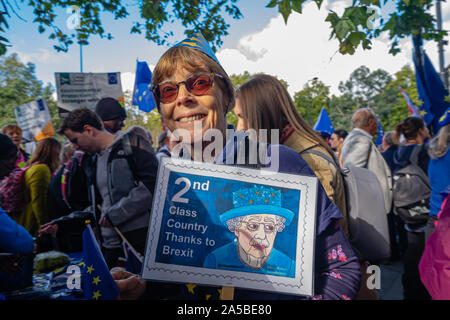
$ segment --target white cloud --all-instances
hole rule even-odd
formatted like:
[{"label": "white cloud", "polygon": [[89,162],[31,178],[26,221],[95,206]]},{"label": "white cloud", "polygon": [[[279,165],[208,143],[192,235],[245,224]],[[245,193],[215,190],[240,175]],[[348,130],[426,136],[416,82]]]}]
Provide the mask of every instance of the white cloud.
[{"label": "white cloud", "polygon": [[[134,88],[135,76],[135,71],[132,72],[128,71],[123,71],[122,69],[121,73],[121,77],[122,91],[124,92],[128,90],[131,92],[133,92]],[[154,70],[155,65],[150,65],[149,63],[149,68],[151,71]]]},{"label": "white cloud", "polygon": [[135,79],[135,73],[129,72],[123,72],[122,74],[121,72],[121,77],[122,91],[124,92],[128,90],[131,92],[133,92]]},{"label": "white cloud", "polygon": [[42,63],[46,64],[51,63],[60,63],[64,62],[66,59],[65,55],[55,53],[43,48],[39,48],[38,51],[39,52],[27,53],[16,51],[21,61],[26,64],[26,63],[30,62],[37,63]]},{"label": "white cloud", "polygon": [[[303,6],[303,14],[291,14],[286,26],[281,14],[272,19],[264,29],[241,38],[236,48],[228,48],[218,51],[217,56],[228,74],[240,74],[247,70],[251,73],[263,72],[274,75],[287,81],[289,85],[289,92],[293,94],[302,89],[306,82],[316,77],[331,87],[331,93],[339,95],[338,86],[339,82],[347,80],[352,71],[362,65],[366,65],[370,70],[383,69],[392,74],[398,71],[406,64],[412,65],[412,42],[410,38],[400,40],[401,52],[395,56],[388,54],[390,42],[386,35],[372,41],[372,50],[364,50],[360,47],[353,55],[341,55],[338,51],[339,42],[335,39],[329,40],[331,30],[329,23],[325,21],[329,8],[339,12],[346,6],[348,1],[339,1],[331,3],[324,2],[320,11],[314,2],[310,2]],[[437,70],[438,68],[437,45],[433,42],[424,44],[425,49]],[[450,63],[450,49],[447,45],[446,64]],[[450,21],[444,21],[444,28],[449,29]],[[442,3],[446,13],[450,6],[446,3]]]}]

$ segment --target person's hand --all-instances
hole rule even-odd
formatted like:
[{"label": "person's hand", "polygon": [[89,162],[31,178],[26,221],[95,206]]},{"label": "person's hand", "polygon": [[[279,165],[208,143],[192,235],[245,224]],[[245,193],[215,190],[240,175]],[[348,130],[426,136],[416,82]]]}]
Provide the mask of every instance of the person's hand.
[{"label": "person's hand", "polygon": [[50,222],[41,226],[40,230],[39,231],[38,236],[43,236],[41,235],[49,234],[56,235],[56,234],[58,230],[58,225],[55,223]]},{"label": "person's hand", "polygon": [[112,226],[109,221],[106,217],[105,215],[102,215],[99,221],[99,225],[102,227],[108,228],[112,228]]},{"label": "person's hand", "polygon": [[146,281],[141,278],[140,276],[129,272],[122,268],[116,267],[112,269],[111,268],[110,272],[120,292],[118,299],[121,300],[135,300],[142,296],[145,291],[146,287]]}]

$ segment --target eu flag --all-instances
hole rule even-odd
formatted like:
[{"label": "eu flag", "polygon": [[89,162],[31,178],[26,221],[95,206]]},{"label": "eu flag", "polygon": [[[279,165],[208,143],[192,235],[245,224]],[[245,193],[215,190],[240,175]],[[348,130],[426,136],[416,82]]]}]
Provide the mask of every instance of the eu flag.
[{"label": "eu flag", "polygon": [[123,247],[126,259],[126,270],[134,274],[141,274],[142,272],[143,258],[133,247],[129,245],[124,241],[123,243]]},{"label": "eu flag", "polygon": [[119,291],[110,273],[107,265],[104,259],[90,225],[88,225],[83,233],[83,254],[82,275],[85,298],[89,300],[95,299],[96,300],[115,300],[119,295]]},{"label": "eu flag", "polygon": [[379,146],[382,144],[382,140],[384,135],[384,130],[382,126],[381,121],[378,120],[378,125],[377,136],[376,145]]},{"label": "eu flag", "polygon": [[320,132],[322,136],[326,136],[330,137],[334,132],[334,128],[325,108],[323,107],[316,123],[314,127],[314,130]]},{"label": "eu flag", "polygon": [[135,80],[132,102],[132,105],[138,106],[139,110],[149,112],[155,108],[156,106],[152,91],[149,89],[151,82],[152,78],[152,74],[149,68],[147,63],[145,61],[141,62],[137,61]]},{"label": "eu flag", "polygon": [[445,88],[439,75],[434,68],[428,56],[423,50],[421,46],[421,38],[413,38],[414,46],[414,51],[413,58],[416,74],[417,89],[419,95],[419,99],[423,101],[423,105],[419,107],[421,114],[427,125],[431,125],[434,133],[436,133],[439,128],[438,122],[440,117],[442,116],[448,107],[450,107],[450,103],[445,101],[445,97],[448,96],[448,92]]}]

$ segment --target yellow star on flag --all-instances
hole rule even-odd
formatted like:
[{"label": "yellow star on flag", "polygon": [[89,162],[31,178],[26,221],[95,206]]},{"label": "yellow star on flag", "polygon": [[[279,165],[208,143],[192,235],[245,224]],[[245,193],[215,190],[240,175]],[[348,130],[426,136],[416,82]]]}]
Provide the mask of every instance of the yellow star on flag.
[{"label": "yellow star on flag", "polygon": [[222,292],[223,290],[222,289],[218,289],[219,295],[219,299],[222,299]]},{"label": "yellow star on flag", "polygon": [[93,265],[89,266],[87,269],[87,273],[91,274],[93,270],[94,272],[95,269],[93,267]]},{"label": "yellow star on flag", "polygon": [[78,266],[86,267],[86,264],[84,262],[80,262],[79,264],[78,262]]},{"label": "yellow star on flag", "polygon": [[187,289],[188,287],[188,292],[193,293],[191,294],[195,294],[194,289],[196,286],[195,284],[186,284]]},{"label": "yellow star on flag", "polygon": [[200,47],[197,43],[193,42],[183,41],[182,44],[183,44],[194,47]]},{"label": "yellow star on flag", "polygon": [[94,276],[92,283],[96,285],[98,285],[98,283],[102,281],[99,276],[95,277]]},{"label": "yellow star on flag", "polygon": [[100,290],[93,292],[93,299],[94,299],[98,300],[101,295]]},{"label": "yellow star on flag", "polygon": [[206,300],[209,300],[211,297],[211,295],[209,294],[206,295]]}]

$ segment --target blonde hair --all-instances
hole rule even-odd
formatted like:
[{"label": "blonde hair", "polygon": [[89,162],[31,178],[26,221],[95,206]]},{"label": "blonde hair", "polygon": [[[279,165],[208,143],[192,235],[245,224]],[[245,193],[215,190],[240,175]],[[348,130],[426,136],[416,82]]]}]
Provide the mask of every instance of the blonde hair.
[{"label": "blonde hair", "polygon": [[[160,59],[154,69],[152,80],[152,85],[153,87],[161,83],[164,79],[169,77],[175,73],[177,69],[183,68],[190,72],[200,71],[204,71],[208,73],[215,73],[221,75],[224,79],[215,78],[215,82],[219,87],[222,93],[223,100],[221,102],[222,105],[226,106],[226,110],[229,111],[234,107],[235,99],[232,81],[224,70],[218,63],[208,56],[200,51],[192,48],[178,46],[180,47],[173,47],[166,51]],[[159,111],[160,109],[160,102],[156,100],[156,103]]]},{"label": "blonde hair", "polygon": [[60,163],[60,159],[61,145],[56,139],[52,138],[47,138],[40,141],[37,146],[36,149],[28,163],[30,165],[40,162],[38,163],[46,164],[52,172],[56,171],[59,167]]},{"label": "blonde hair", "polygon": [[[279,80],[272,76],[264,74],[257,74],[252,79],[241,85],[236,94],[242,109],[243,117],[247,123],[248,127],[256,130],[265,129],[269,130],[276,129],[281,130],[289,123],[303,138],[323,147],[333,156],[333,153],[327,142],[325,142],[321,136],[315,132],[311,126],[304,120],[296,109],[294,103],[287,90]],[[280,143],[280,141],[270,141],[270,143]],[[271,136],[269,133],[269,140]]]},{"label": "blonde hair", "polygon": [[434,159],[440,158],[448,152],[449,145],[450,141],[450,124],[447,124],[439,130],[438,135],[433,138],[429,145],[428,152],[430,157]]}]

